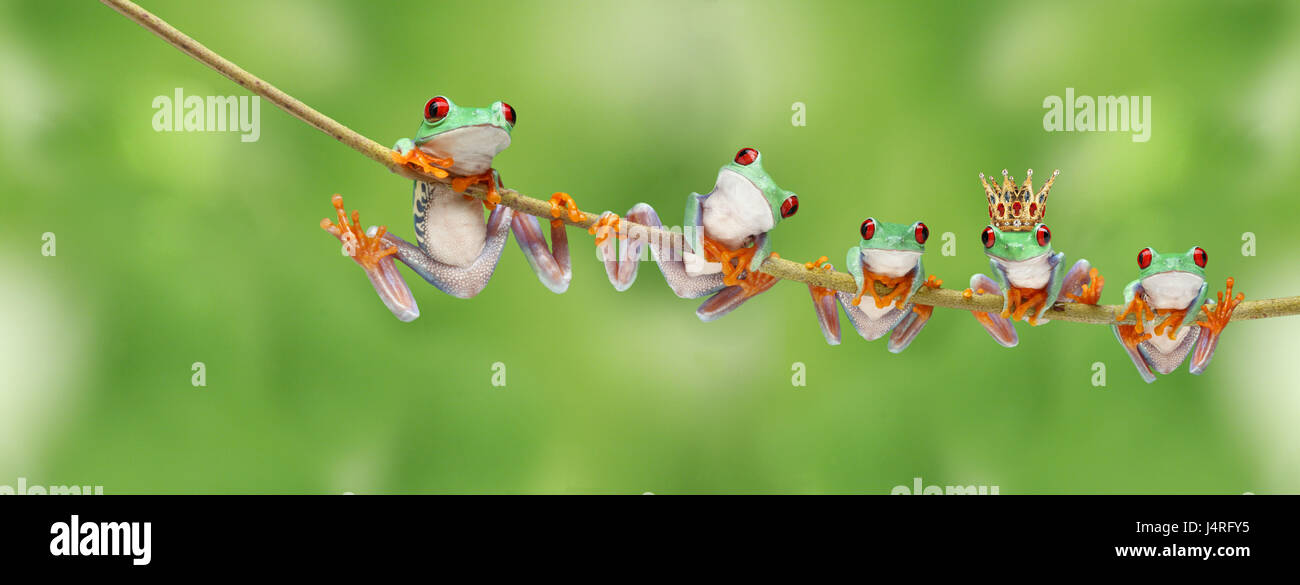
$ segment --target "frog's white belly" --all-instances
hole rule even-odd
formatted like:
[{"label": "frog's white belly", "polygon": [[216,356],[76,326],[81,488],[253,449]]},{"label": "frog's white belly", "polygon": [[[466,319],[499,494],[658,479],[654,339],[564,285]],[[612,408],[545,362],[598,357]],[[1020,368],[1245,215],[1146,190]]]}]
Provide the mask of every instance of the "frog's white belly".
[{"label": "frog's white belly", "polygon": [[[854,308],[873,320],[878,320],[883,318],[896,309],[896,305],[892,302],[881,308],[877,308],[874,298],[869,294],[863,296],[856,307]],[[847,295],[848,300],[854,298],[856,294],[840,293]]]},{"label": "frog's white belly", "polygon": [[[486,239],[486,225],[481,201],[472,198],[468,199],[441,183],[431,184],[416,181],[414,202],[415,225],[420,246],[434,259],[445,264],[462,267],[471,264],[481,255]],[[421,210],[421,200],[425,203]]]},{"label": "frog's white belly", "polygon": [[[1162,335],[1154,335],[1147,341],[1158,350],[1163,353],[1170,353],[1178,347],[1191,330],[1187,325],[1185,320],[1184,325],[1180,326],[1173,340],[1169,339],[1166,334]],[[1144,331],[1151,333],[1157,321],[1153,320],[1146,322]]]},{"label": "frog's white belly", "polygon": [[1142,279],[1141,284],[1152,307],[1159,309],[1184,309],[1199,296],[1204,280],[1201,276],[1187,272],[1163,272]]},{"label": "frog's white belly", "polygon": [[[1185,309],[1198,297],[1204,281],[1203,277],[1187,272],[1163,272],[1141,279],[1142,287],[1151,306],[1157,309]],[[1176,350],[1191,330],[1189,326],[1197,317],[1189,311],[1172,341],[1165,335],[1153,335],[1149,342],[1154,348],[1165,354]],[[1146,330],[1151,331],[1156,321],[1146,323]]]},{"label": "frog's white belly", "polygon": [[1052,269],[1049,259],[1050,253],[1046,253],[1021,261],[1015,261],[999,259],[994,259],[1004,270],[1011,285],[1020,288],[1042,289],[1046,287],[1052,273]]},{"label": "frog's white belly", "polygon": [[722,264],[719,262],[709,262],[704,258],[703,254],[698,254],[684,250],[683,255],[685,270],[689,276],[699,276],[718,273],[722,272]]}]

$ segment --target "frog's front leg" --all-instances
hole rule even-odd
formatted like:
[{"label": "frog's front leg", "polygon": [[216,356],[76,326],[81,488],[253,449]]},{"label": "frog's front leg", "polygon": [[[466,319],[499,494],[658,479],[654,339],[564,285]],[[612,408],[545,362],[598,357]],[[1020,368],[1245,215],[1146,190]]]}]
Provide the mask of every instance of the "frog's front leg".
[{"label": "frog's front leg", "polygon": [[1124,311],[1117,317],[1117,321],[1122,320],[1130,314],[1134,314],[1136,323],[1132,325],[1117,323],[1112,326],[1114,332],[1132,362],[1145,382],[1150,383],[1155,382],[1156,376],[1150,366],[1148,359],[1141,349],[1141,344],[1151,338],[1152,334],[1145,332],[1146,322],[1155,317],[1155,313],[1144,303],[1145,293],[1140,282],[1135,281],[1128,286],[1125,291],[1126,303]]},{"label": "frog's front leg", "polygon": [[417,171],[427,173],[439,178],[445,178],[449,176],[447,169],[455,163],[452,159],[435,157],[417,148],[412,140],[408,138],[402,138],[394,145],[392,157],[395,162]]},{"label": "frog's front leg", "polygon": [[350,220],[345,211],[341,195],[335,194],[331,201],[336,210],[337,223],[327,218],[321,220],[320,226],[342,242],[344,251],[364,270],[378,295],[391,312],[401,321],[408,322],[419,317],[419,309],[410,290],[396,268],[393,259],[398,252],[395,247],[385,240],[386,228],[382,226],[374,227],[367,231],[361,230],[358,211],[354,211]]},{"label": "frog's front leg", "polygon": [[414,245],[390,233],[384,235],[384,239],[397,247],[397,258],[442,292],[458,298],[472,298],[484,289],[494,272],[513,224],[513,209],[505,206],[497,206],[491,212],[486,223],[486,233],[480,253],[468,263],[461,265],[444,262],[434,258],[421,246]]},{"label": "frog's front leg", "polygon": [[1228,324],[1237,305],[1244,300],[1244,294],[1238,293],[1234,298],[1233,293],[1234,278],[1229,277],[1226,281],[1226,292],[1218,292],[1218,302],[1208,302],[1200,308],[1206,320],[1196,322],[1201,331],[1193,351],[1189,371],[1194,374],[1201,374],[1212,358],[1221,334]]},{"label": "frog's front leg", "polygon": [[[1005,347],[1015,347],[1018,343],[1018,335],[1011,320],[999,314],[976,311],[972,311],[973,315],[993,338],[1001,345]],[[970,287],[965,293],[969,296],[975,294],[1002,294],[1001,286],[991,278],[981,273],[971,276]]]},{"label": "frog's front leg", "polygon": [[[528,262],[542,283],[549,289],[558,294],[566,291],[572,279],[571,260],[568,246],[566,224],[558,218],[560,213],[553,213],[554,219],[550,221],[551,231],[551,247],[548,246],[538,224],[538,218],[518,212],[512,221],[511,226],[516,239]],[[563,203],[567,203],[573,219],[577,220],[582,214],[576,211],[576,205],[567,194],[557,193],[552,199],[552,206],[557,208]]]}]

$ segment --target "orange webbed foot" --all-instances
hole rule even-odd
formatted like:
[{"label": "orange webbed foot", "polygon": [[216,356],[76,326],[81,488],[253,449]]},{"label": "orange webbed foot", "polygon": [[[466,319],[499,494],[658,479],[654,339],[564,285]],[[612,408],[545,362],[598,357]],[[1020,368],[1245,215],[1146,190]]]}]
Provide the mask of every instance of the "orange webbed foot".
[{"label": "orange webbed foot", "polygon": [[1096,267],[1089,270],[1089,279],[1087,283],[1083,284],[1079,295],[1067,293],[1066,296],[1081,304],[1095,305],[1099,302],[1102,290],[1105,281]]},{"label": "orange webbed foot", "polygon": [[829,265],[827,256],[820,256],[819,258],[813,261],[804,263],[804,267],[809,270],[831,270],[833,267]]},{"label": "orange webbed foot", "polygon": [[[779,279],[768,274],[749,270],[758,249],[754,246],[743,247],[736,249],[731,249],[720,243],[705,236],[702,240],[704,258],[710,262],[720,263],[724,286],[740,286],[747,298],[765,291],[774,285]],[[779,258],[779,254],[769,253],[768,258]]]},{"label": "orange webbed foot", "polygon": [[1205,317],[1205,321],[1196,321],[1197,324],[1210,330],[1216,334],[1222,331],[1228,324],[1235,309],[1244,299],[1244,294],[1238,293],[1234,298],[1233,294],[1234,279],[1230,277],[1226,281],[1226,292],[1217,293],[1218,302],[1214,304],[1212,308],[1207,304],[1199,308]]},{"label": "orange webbed foot", "polygon": [[574,222],[581,222],[586,220],[587,216],[579,210],[577,204],[569,194],[561,192],[557,192],[552,195],[549,201],[551,208],[550,214],[553,218],[551,222],[552,227],[560,227],[563,223],[561,216],[567,214],[570,220]]},{"label": "orange webbed foot", "polygon": [[1034,289],[1030,291],[1026,298],[1021,289],[1013,287],[1010,291],[1013,292],[1014,302],[1011,317],[1013,321],[1018,321],[1028,315],[1027,322],[1032,326],[1038,326],[1038,311],[1046,302],[1046,290]]},{"label": "orange webbed foot", "polygon": [[440,158],[429,154],[418,148],[411,148],[405,155],[396,150],[392,151],[392,157],[394,161],[411,169],[445,179],[449,174],[446,169],[451,167],[455,162],[450,158]]},{"label": "orange webbed foot", "polygon": [[1145,321],[1152,319],[1157,315],[1146,304],[1140,296],[1135,296],[1120,315],[1116,317],[1116,322],[1122,322],[1128,315],[1133,314],[1136,319],[1136,325],[1118,324],[1117,328],[1124,343],[1130,347],[1135,347],[1140,343],[1151,338],[1152,334],[1143,332]]},{"label": "orange webbed foot", "polygon": [[484,201],[486,209],[493,209],[500,203],[501,198],[497,190],[497,178],[495,170],[491,169],[477,175],[463,176],[452,178],[451,185],[452,189],[458,193],[462,193],[471,186],[478,183],[483,183],[487,186]]},{"label": "orange webbed foot", "polygon": [[884,303],[882,307],[887,305],[891,302],[895,303],[895,308],[902,309],[906,306],[906,302],[911,290],[911,280],[904,280],[894,285],[896,286],[882,299]]},{"label": "orange webbed foot", "polygon": [[1155,314],[1146,304],[1140,296],[1135,296],[1122,313],[1116,318],[1117,322],[1123,321],[1130,313],[1136,317],[1136,325],[1119,324],[1116,326],[1122,341],[1126,346],[1133,348],[1142,342],[1151,338],[1153,334],[1144,332],[1145,321],[1154,318]]},{"label": "orange webbed foot", "polygon": [[324,217],[320,223],[321,228],[338,238],[343,244],[345,252],[364,268],[371,270],[375,269],[381,259],[397,253],[397,247],[382,239],[386,232],[386,226],[379,226],[375,235],[371,236],[366,234],[359,221],[359,211],[354,210],[350,219],[346,213],[342,196],[336,193],[332,198],[332,203],[336,210],[337,222]]},{"label": "orange webbed foot", "polygon": [[875,289],[875,285],[876,281],[872,273],[864,271],[864,275],[862,287],[851,301],[854,306],[860,305],[862,299],[869,294],[878,302],[878,298]]},{"label": "orange webbed foot", "polygon": [[1009,287],[1005,293],[1006,299],[1004,307],[1000,315],[1003,318],[1011,318],[1015,315],[1013,321],[1018,321],[1023,314],[1016,315],[1015,312],[1019,307],[1021,303],[1021,294],[1020,289],[1013,287]]},{"label": "orange webbed foot", "polygon": [[1157,315],[1163,315],[1166,317],[1152,329],[1155,336],[1166,335],[1171,340],[1176,339],[1176,334],[1185,319],[1186,314],[1185,310],[1160,309],[1156,311]]},{"label": "orange webbed foot", "polygon": [[601,245],[612,233],[620,238],[625,237],[624,220],[614,213],[608,213],[601,216],[597,222],[588,228],[588,233],[595,236],[595,245]]},{"label": "orange webbed foot", "polygon": [[1134,325],[1121,324],[1117,326],[1122,341],[1126,346],[1133,348],[1142,342],[1152,338],[1152,333],[1144,333],[1139,327]]}]

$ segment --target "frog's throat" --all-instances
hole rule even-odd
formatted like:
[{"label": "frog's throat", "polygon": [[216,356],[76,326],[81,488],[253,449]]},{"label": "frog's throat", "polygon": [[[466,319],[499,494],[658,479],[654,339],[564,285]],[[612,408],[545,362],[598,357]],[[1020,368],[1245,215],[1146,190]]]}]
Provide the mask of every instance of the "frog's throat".
[{"label": "frog's throat", "polygon": [[771,207],[762,190],[747,177],[734,171],[724,168],[719,173],[713,190],[704,198],[702,220],[706,235],[729,249],[738,249],[772,229],[776,223]]},{"label": "frog's throat", "polygon": [[1188,271],[1168,271],[1151,275],[1141,279],[1142,288],[1146,293],[1151,306],[1158,309],[1183,308],[1197,298],[1205,281],[1203,276]]},{"label": "frog's throat", "polygon": [[509,132],[499,127],[488,124],[461,127],[436,134],[416,142],[417,148],[433,156],[453,159],[453,164],[448,170],[455,174],[464,176],[481,174],[491,168],[494,157],[508,147],[511,141]]},{"label": "frog's throat", "polygon": [[869,270],[875,274],[896,278],[909,274],[916,266],[918,260],[923,253],[918,251],[877,248],[867,248],[860,251],[860,258],[865,272]]},{"label": "frog's throat", "polygon": [[1009,281],[1008,284],[1021,288],[1041,288],[1047,286],[1052,274],[1050,259],[1052,252],[1047,252],[1021,260],[1009,260],[994,256],[994,260],[1005,273]]}]

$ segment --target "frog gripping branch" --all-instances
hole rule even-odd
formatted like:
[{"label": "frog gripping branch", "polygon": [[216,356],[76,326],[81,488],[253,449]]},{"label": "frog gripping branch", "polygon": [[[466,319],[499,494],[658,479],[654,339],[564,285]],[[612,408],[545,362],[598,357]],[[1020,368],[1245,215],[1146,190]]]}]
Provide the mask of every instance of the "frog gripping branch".
[{"label": "frog gripping branch", "polygon": [[[392,255],[441,291],[457,298],[472,298],[484,289],[492,275],[511,230],[530,265],[547,288],[559,294],[566,291],[572,276],[565,224],[552,222],[551,238],[552,248],[548,248],[536,218],[499,205],[500,175],[491,167],[494,157],[509,146],[517,115],[514,107],[499,101],[486,108],[463,107],[440,95],[427,100],[422,112],[424,118],[414,138],[401,138],[392,149],[392,160],[407,167],[440,178],[452,177],[450,184],[416,180],[413,189],[413,212],[416,246],[382,229],[348,231],[358,242],[351,257],[365,269],[378,295],[400,321],[412,321],[420,314],[413,299],[390,261],[385,264],[376,260],[377,255]],[[484,184],[486,193],[482,205],[491,211],[485,221],[479,201],[463,193],[471,184]],[[342,240],[342,228],[321,223],[323,228]],[[341,210],[341,197],[334,202]]]},{"label": "frog gripping branch", "polygon": [[[1111,328],[1144,380],[1149,383],[1156,379],[1155,372],[1167,374],[1175,370],[1190,354],[1194,354],[1188,369],[1193,374],[1201,374],[1212,358],[1220,336],[1233,311],[1245,296],[1232,297],[1233,279],[1227,278],[1226,293],[1219,293],[1217,303],[1206,300],[1208,285],[1204,277],[1209,254],[1199,246],[1182,253],[1161,254],[1149,246],[1138,253],[1139,278],[1125,287],[1125,310],[1121,318],[1131,313],[1135,315],[1136,324],[1115,323]],[[1198,311],[1204,315],[1205,321],[1188,322],[1196,317]]]},{"label": "frog gripping branch", "polygon": [[[769,233],[782,219],[792,217],[798,211],[798,196],[778,186],[763,168],[761,152],[747,147],[739,150],[731,162],[720,169],[713,190],[707,194],[691,193],[686,200],[683,247],[641,230],[627,232],[621,255],[615,250],[617,239],[597,239],[610,283],[619,291],[627,290],[635,281],[643,246],[647,246],[673,292],[680,298],[697,298],[713,294],[696,311],[702,321],[712,321],[730,312],[749,299],[771,288],[778,279],[757,270],[772,253]],[[656,211],[647,203],[638,203],[628,212],[627,219],[641,225],[662,228],[662,223]],[[606,211],[597,224],[602,226],[618,221],[616,214]]]},{"label": "frog gripping branch", "polygon": [[1004,168],[1002,184],[995,181],[990,185],[983,173],[978,174],[986,195],[990,223],[980,235],[996,280],[982,274],[972,275],[966,294],[1003,294],[1004,302],[1001,314],[973,311],[976,318],[997,342],[1005,347],[1018,345],[1018,336],[1013,325],[1013,321],[1026,320],[1032,327],[1048,321],[1044,316],[1065,292],[1064,302],[1080,302],[1084,304],[1096,304],[1101,292],[1101,282],[1086,260],[1080,260],[1063,276],[1065,253],[1052,251],[1051,230],[1043,223],[1048,195],[1060,172],[1056,170],[1038,193],[1033,192],[1031,168],[1021,186]]},{"label": "frog gripping branch", "polygon": [[[843,308],[853,326],[864,339],[871,341],[891,333],[887,348],[893,353],[900,353],[914,340],[931,316],[933,307],[915,304],[912,299],[923,286],[937,287],[942,283],[932,276],[927,280],[921,259],[930,233],[925,223],[899,224],[878,221],[874,218],[866,218],[859,227],[860,242],[846,252],[846,266],[859,288],[859,293],[838,292],[824,287],[809,285],[819,323],[827,342],[833,346],[840,343],[837,303]],[[805,265],[810,270],[818,269],[825,258]],[[889,291],[882,295],[878,292],[877,282]]]},{"label": "frog gripping branch", "polygon": [[[342,241],[344,248],[364,270],[382,301],[401,321],[416,319],[419,310],[395,263],[401,261],[444,292],[466,299],[486,287],[511,229],[541,282],[556,293],[566,290],[571,278],[566,223],[596,234],[610,280],[619,291],[633,284],[641,248],[648,245],[675,294],[689,298],[714,294],[696,313],[704,320],[716,319],[784,278],[809,284],[826,340],[838,342],[837,300],[864,337],[875,338],[891,331],[890,350],[902,350],[921,331],[935,306],[971,311],[998,343],[1011,347],[1019,342],[1013,323],[1023,319],[1035,325],[1053,320],[1110,325],[1145,380],[1172,371],[1191,354],[1190,372],[1200,374],[1208,364],[1229,321],[1300,315],[1300,296],[1249,301],[1234,293],[1232,278],[1217,302],[1205,301],[1204,269],[1207,256],[1199,247],[1181,255],[1164,255],[1147,248],[1139,257],[1140,278],[1125,289],[1125,306],[1097,306],[1104,279],[1082,259],[1062,275],[1064,255],[1051,249],[1051,232],[1043,222],[1046,200],[1056,174],[1036,193],[1029,178],[1020,186],[1005,170],[1003,183],[983,181],[991,221],[980,237],[997,280],[977,273],[966,291],[944,290],[932,276],[924,281],[919,252],[914,267],[907,266],[907,246],[895,248],[862,242],[848,253],[850,275],[818,263],[798,264],[771,253],[769,230],[798,209],[798,197],[777,187],[763,171],[758,150],[744,148],[720,171],[713,192],[688,196],[684,235],[665,230],[651,206],[638,203],[625,219],[608,212],[597,219],[580,210],[569,195],[557,192],[549,201],[531,198],[504,187],[491,159],[509,145],[517,113],[501,101],[487,108],[460,108],[442,95],[427,101],[419,133],[389,149],[303,103],[219,55],[129,0],[100,0],[118,12],[214,70],[395,173],[415,181],[413,201],[417,243],[413,245],[377,226],[362,230],[358,211],[346,214],[341,196],[334,196],[335,219],[322,219],[319,226]],[[536,218],[551,217],[551,247],[547,247]],[[875,304],[888,311],[878,319],[855,319]],[[886,234],[904,224],[874,224]],[[612,254],[619,239],[627,239],[620,257]],[[485,220],[475,198],[490,210]]]}]

